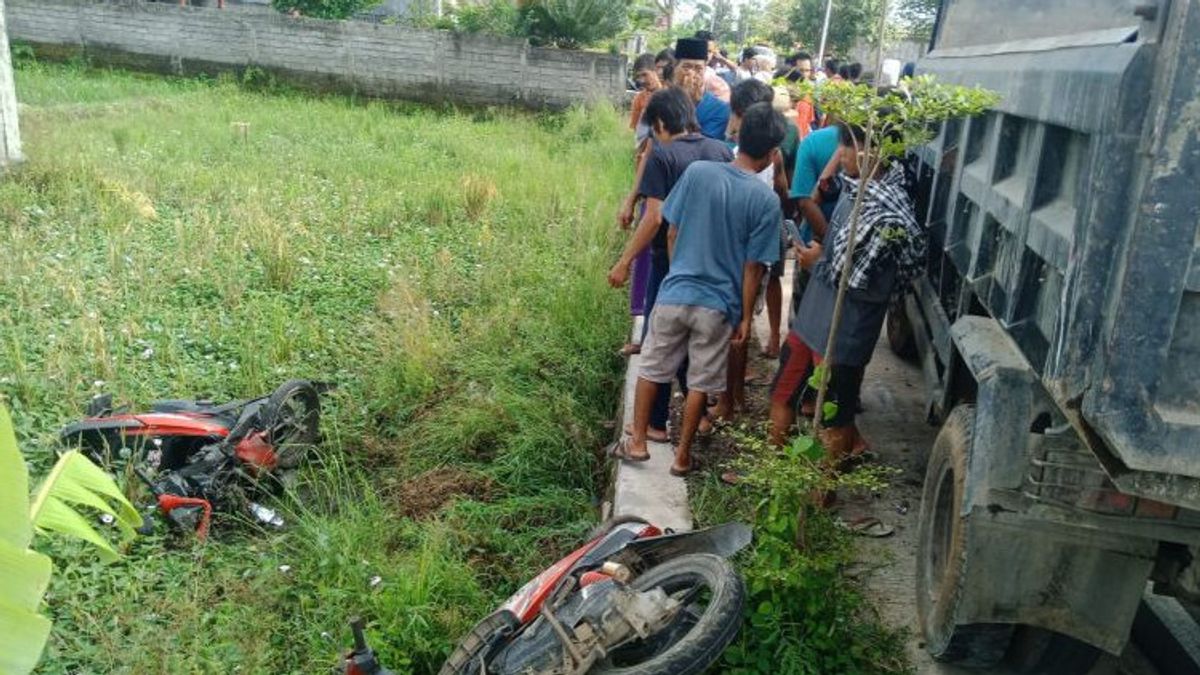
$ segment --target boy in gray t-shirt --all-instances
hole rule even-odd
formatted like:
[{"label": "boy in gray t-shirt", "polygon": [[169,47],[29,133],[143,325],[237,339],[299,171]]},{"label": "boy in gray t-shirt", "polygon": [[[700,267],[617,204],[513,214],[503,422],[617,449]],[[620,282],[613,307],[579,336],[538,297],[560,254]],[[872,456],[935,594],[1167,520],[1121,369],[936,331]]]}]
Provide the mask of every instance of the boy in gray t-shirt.
[{"label": "boy in gray t-shirt", "polygon": [[663,219],[669,223],[668,242],[672,258],[670,271],[659,292],[646,341],[642,348],[642,363],[635,397],[632,435],[615,443],[610,454],[633,462],[648,459],[646,434],[653,402],[659,386],[669,384],[685,358],[689,361],[687,376],[689,387],[680,439],[671,473],[681,477],[693,469],[690,449],[709,394],[720,394],[726,386],[726,364],[730,343],[741,344],[750,334],[751,311],[764,267],[779,259],[779,224],[782,218],[778,197],[755,175],[771,164],[786,131],[786,120],[768,104],[758,104],[748,109],[742,123],[739,154],[733,163],[693,162],[663,204]]}]

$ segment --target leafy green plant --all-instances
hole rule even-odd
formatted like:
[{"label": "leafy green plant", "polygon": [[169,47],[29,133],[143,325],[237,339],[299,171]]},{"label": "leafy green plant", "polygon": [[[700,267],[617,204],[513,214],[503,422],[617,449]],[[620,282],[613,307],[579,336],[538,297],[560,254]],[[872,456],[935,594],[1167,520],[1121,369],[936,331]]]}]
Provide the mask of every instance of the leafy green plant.
[{"label": "leafy green plant", "polygon": [[111,543],[94,529],[76,507],[83,506],[112,517],[123,539],[131,539],[142,518],[121,493],[111,478],[75,450],[61,456],[30,502],[28,495],[28,472],[18,449],[11,419],[5,407],[0,405],[0,672],[16,674],[30,672],[39,659],[50,630],[50,621],[37,612],[51,575],[51,561],[46,555],[28,550],[34,531],[51,531],[82,539],[94,545],[104,559],[115,559],[117,554]]},{"label": "leafy green plant", "polygon": [[508,36],[521,36],[522,32],[521,16],[515,3],[511,0],[486,0],[476,4],[465,4],[454,11],[453,17],[456,29],[470,33],[487,33]]},{"label": "leafy green plant", "polygon": [[566,48],[578,48],[591,45],[614,36],[621,32],[628,23],[628,0],[529,0],[521,9],[527,35],[532,39]]},{"label": "leafy green plant", "polygon": [[326,19],[346,19],[381,4],[382,0],[271,0],[272,7],[281,12],[288,12],[297,11],[304,16]]},{"label": "leafy green plant", "polygon": [[734,435],[743,454],[735,464],[743,478],[737,489],[705,484],[695,501],[697,517],[708,524],[738,518],[751,522],[754,532],[752,548],[737,559],[747,585],[746,623],[737,641],[724,653],[721,671],[746,674],[770,672],[819,675],[826,673],[898,673],[906,670],[901,634],[881,626],[856,583],[844,571],[855,553],[850,536],[830,512],[820,506],[820,495],[833,490],[841,494],[879,490],[890,475],[886,469],[869,467],[850,473],[832,473],[821,463],[825,452],[816,440],[802,435],[783,450],[772,447],[758,435],[744,432]]}]

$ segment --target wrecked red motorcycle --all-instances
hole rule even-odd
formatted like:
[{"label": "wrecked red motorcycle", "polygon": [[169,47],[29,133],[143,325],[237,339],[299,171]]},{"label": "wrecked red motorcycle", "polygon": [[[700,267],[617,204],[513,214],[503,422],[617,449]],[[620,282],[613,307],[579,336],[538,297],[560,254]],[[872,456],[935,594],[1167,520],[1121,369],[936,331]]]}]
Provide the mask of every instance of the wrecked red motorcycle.
[{"label": "wrecked red motorcycle", "polygon": [[666,533],[636,518],[610,522],[587,543],[534,578],[464,638],[440,670],[440,675],[580,675],[587,673],[657,675],[687,675],[706,671],[736,636],[742,620],[745,591],[743,581],[727,559],[751,542],[751,531],[745,524],[733,523],[688,533]]},{"label": "wrecked red motorcycle", "polygon": [[146,484],[154,495],[158,510],[175,525],[204,539],[208,532],[214,508],[230,510],[242,507],[258,522],[279,527],[283,523],[276,513],[248,498],[299,465],[307,452],[319,439],[320,395],[332,388],[332,384],[292,379],[267,396],[219,404],[205,400],[157,400],[147,413],[133,413],[113,407],[111,394],[94,397],[87,408],[87,418],[62,428],[59,438],[66,447],[77,447],[100,465],[114,470],[119,463],[126,466]]}]

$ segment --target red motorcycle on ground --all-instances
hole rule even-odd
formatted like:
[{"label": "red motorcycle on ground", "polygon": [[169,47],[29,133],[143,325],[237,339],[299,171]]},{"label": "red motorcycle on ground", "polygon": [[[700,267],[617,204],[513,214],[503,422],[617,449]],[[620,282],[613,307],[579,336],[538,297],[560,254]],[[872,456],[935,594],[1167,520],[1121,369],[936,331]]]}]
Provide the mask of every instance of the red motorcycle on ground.
[{"label": "red motorcycle on ground", "polygon": [[688,533],[666,533],[640,519],[624,519],[608,523],[587,543],[527,583],[498,610],[483,620],[463,639],[441,669],[440,675],[582,675],[589,672],[610,675],[687,675],[705,672],[736,636],[741,623],[745,595],[744,582],[727,559],[751,542],[751,530],[745,524],[733,523]]},{"label": "red motorcycle on ground", "polygon": [[111,395],[96,396],[89,404],[86,419],[66,426],[60,433],[60,439],[67,447],[77,447],[100,465],[114,470],[118,463],[127,465],[154,493],[158,509],[176,526],[206,538],[214,508],[242,506],[259,522],[277,526],[283,523],[272,510],[249,500],[247,496],[299,465],[308,450],[319,441],[320,394],[332,389],[332,384],[291,379],[268,396],[219,404],[204,400],[163,400],[154,402],[149,412],[133,413],[114,408]]},{"label": "red motorcycle on ground", "polygon": [[[538,575],[468,633],[442,667],[438,675],[691,675],[705,672],[735,638],[741,623],[745,594],[744,583],[727,559],[751,542],[751,528],[737,522],[688,533],[667,533],[637,518],[623,518],[607,522],[594,533],[589,542]],[[356,644],[335,672],[344,675],[390,675],[366,643],[360,618],[351,622]]]}]

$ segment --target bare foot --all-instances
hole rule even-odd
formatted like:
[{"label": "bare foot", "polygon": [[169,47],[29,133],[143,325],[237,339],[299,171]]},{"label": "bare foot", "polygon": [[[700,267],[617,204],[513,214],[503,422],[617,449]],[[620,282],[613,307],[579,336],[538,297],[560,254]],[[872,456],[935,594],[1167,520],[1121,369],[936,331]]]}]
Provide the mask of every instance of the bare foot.
[{"label": "bare foot", "polygon": [[[669,433],[665,430],[661,430],[651,427],[647,428],[646,437],[648,441],[664,443],[670,441]],[[633,435],[632,425],[628,425],[624,427],[624,433],[631,436]]]}]

